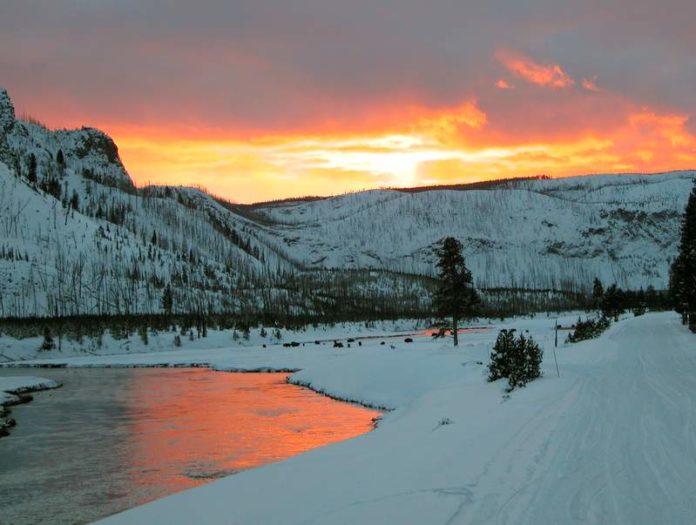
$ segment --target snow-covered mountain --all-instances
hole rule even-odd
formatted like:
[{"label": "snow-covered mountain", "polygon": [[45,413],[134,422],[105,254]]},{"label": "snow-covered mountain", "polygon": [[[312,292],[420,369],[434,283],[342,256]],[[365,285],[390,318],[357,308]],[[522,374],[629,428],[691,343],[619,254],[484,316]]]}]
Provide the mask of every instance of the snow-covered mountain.
[{"label": "snow-covered mountain", "polygon": [[652,287],[666,288],[669,261],[676,255],[676,242],[682,213],[696,172],[679,172],[656,175],[624,175],[581,177],[565,179],[506,182],[487,190],[371,191],[311,202],[293,202],[255,208],[257,212],[285,226],[276,230],[282,236],[267,239],[289,258],[309,268],[378,268],[429,275],[434,271],[432,243],[445,236],[454,235],[463,242],[469,266],[480,287],[544,288],[585,291],[594,277],[629,288]]},{"label": "snow-covered mountain", "polygon": [[675,255],[680,220],[696,171],[651,175],[619,175],[494,183],[485,188],[433,189],[426,191],[375,190],[323,199],[249,205],[228,204],[197,189],[164,187],[136,188],[120,160],[117,147],[108,135],[91,128],[52,131],[39,124],[16,119],[9,95],[0,88],[0,317],[159,313],[168,305],[162,298],[172,289],[172,311],[320,313],[337,308],[371,308],[373,312],[416,311],[427,302],[425,290],[434,271],[432,245],[443,236],[454,235],[464,242],[467,260],[479,287],[586,292],[595,276],[625,288],[666,287],[669,262]]}]

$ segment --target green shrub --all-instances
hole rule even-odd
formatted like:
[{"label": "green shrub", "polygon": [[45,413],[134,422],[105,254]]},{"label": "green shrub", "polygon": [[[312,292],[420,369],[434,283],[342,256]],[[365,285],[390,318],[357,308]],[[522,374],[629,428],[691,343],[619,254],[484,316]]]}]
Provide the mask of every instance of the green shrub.
[{"label": "green shrub", "polygon": [[498,379],[509,377],[510,370],[511,356],[514,350],[515,343],[514,336],[515,329],[511,330],[504,329],[499,332],[497,339],[490,357],[489,372],[488,381],[494,381]]},{"label": "green shrub", "polygon": [[646,308],[643,304],[638,306],[634,307],[632,311],[635,317],[644,315],[646,312]]},{"label": "green shrub", "polygon": [[492,352],[489,367],[488,382],[503,378],[508,378],[508,393],[516,388],[524,386],[541,375],[540,367],[543,357],[543,352],[539,346],[530,336],[525,337],[522,333],[516,340],[514,336],[515,330],[501,330],[499,334]]},{"label": "green shrub", "polygon": [[589,339],[596,338],[607,329],[608,329],[611,323],[609,319],[604,316],[598,319],[587,319],[584,321],[579,318],[575,325],[575,329],[567,338],[566,342],[574,343]]},{"label": "green shrub", "polygon": [[45,327],[44,332],[44,339],[40,348],[40,351],[49,351],[55,349],[55,343],[51,333],[48,327]]}]

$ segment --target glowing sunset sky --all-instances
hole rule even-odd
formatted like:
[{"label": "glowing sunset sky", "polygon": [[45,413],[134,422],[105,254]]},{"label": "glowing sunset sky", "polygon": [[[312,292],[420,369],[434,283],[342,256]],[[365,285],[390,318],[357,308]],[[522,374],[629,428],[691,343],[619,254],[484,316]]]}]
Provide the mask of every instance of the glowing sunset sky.
[{"label": "glowing sunset sky", "polygon": [[128,170],[137,183],[200,184],[240,203],[307,194],[331,194],[363,188],[463,182],[502,177],[543,174],[555,176],[600,172],[656,171],[696,167],[696,3],[691,0],[552,1],[380,0],[169,0],[3,0],[0,6],[0,85],[8,89],[19,112],[35,116],[51,127],[95,126],[114,136]]}]

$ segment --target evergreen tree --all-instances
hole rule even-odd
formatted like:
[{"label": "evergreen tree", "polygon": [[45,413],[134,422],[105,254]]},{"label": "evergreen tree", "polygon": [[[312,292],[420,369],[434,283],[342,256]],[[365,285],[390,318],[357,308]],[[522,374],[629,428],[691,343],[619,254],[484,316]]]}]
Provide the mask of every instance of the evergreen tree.
[{"label": "evergreen tree", "polygon": [[35,155],[31,153],[28,160],[28,167],[27,178],[30,183],[36,184],[38,179],[37,176],[37,163]]},{"label": "evergreen tree", "polygon": [[51,195],[56,199],[60,200],[61,196],[61,186],[59,180],[55,177],[51,175],[46,175],[42,180],[39,186],[42,190]]},{"label": "evergreen tree", "polygon": [[501,378],[508,377],[510,370],[510,356],[515,344],[514,337],[514,329],[510,330],[504,329],[499,332],[497,339],[490,357],[488,381],[494,381]]},{"label": "evergreen tree", "polygon": [[522,334],[515,340],[514,335],[515,329],[510,330],[501,330],[499,334],[490,357],[488,381],[494,381],[503,378],[508,378],[507,392],[511,392],[514,388],[524,386],[529,382],[541,376],[541,364],[543,357],[543,352],[537,343],[530,337]]},{"label": "evergreen tree", "polygon": [[55,349],[55,343],[49,328],[45,326],[44,331],[44,339],[40,348],[40,350],[45,351],[49,351]]},{"label": "evergreen tree", "polygon": [[79,197],[76,191],[73,191],[72,198],[71,196],[70,204],[71,208],[77,211],[79,211]]},{"label": "evergreen tree", "polygon": [[601,307],[603,315],[610,318],[614,318],[615,321],[618,321],[618,316],[624,312],[623,305],[623,294],[620,288],[618,288],[616,284],[612,284],[606,291],[602,300]]},{"label": "evergreen tree", "polygon": [[65,160],[64,155],[62,151],[62,149],[59,149],[56,155],[56,161],[58,165],[58,166],[61,170],[65,168]]},{"label": "evergreen tree", "polygon": [[598,278],[595,278],[593,283],[592,300],[594,309],[600,309],[603,296],[604,296],[604,291],[603,286],[601,282]]},{"label": "evergreen tree", "polygon": [[462,254],[462,244],[456,239],[452,237],[443,238],[437,245],[435,251],[438,258],[437,266],[438,270],[439,284],[434,296],[433,303],[437,312],[440,317],[452,319],[452,327],[454,339],[454,345],[458,346],[458,320],[474,317],[476,306],[481,302],[473,286],[471,273],[466,267],[464,258]]},{"label": "evergreen tree", "polygon": [[138,333],[144,345],[149,345],[149,342],[148,329],[146,325],[141,325],[138,329]]},{"label": "evergreen tree", "polygon": [[670,294],[674,309],[682,315],[682,321],[686,324],[688,323],[691,330],[696,332],[696,179],[687,204],[682,222],[679,252],[671,268],[670,277]]},{"label": "evergreen tree", "polygon": [[526,367],[525,374],[528,381],[531,381],[541,376],[541,364],[543,357],[543,352],[537,343],[530,337],[525,338],[525,349]]},{"label": "evergreen tree", "polygon": [[167,315],[171,315],[173,311],[173,292],[171,287],[172,286],[168,284],[165,288],[162,295],[161,301],[161,305],[162,309]]},{"label": "evergreen tree", "polygon": [[525,386],[529,379],[526,374],[527,372],[527,356],[526,352],[527,348],[527,341],[523,334],[520,334],[518,340],[513,344],[512,349],[509,355],[509,365],[508,386],[507,390],[511,391],[515,388]]}]

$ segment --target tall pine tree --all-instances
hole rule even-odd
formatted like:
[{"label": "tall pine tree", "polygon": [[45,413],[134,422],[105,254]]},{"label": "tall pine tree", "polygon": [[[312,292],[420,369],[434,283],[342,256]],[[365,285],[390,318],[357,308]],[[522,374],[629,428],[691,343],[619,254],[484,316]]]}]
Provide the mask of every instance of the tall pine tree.
[{"label": "tall pine tree", "polygon": [[624,313],[623,302],[624,304],[623,292],[616,284],[612,284],[606,291],[601,301],[601,309],[604,316],[608,318],[613,318],[617,321],[620,314]]},{"label": "tall pine tree", "polygon": [[600,309],[602,300],[604,295],[604,291],[603,286],[601,282],[598,278],[595,278],[593,283],[592,300],[594,309]]},{"label": "tall pine tree", "polygon": [[474,317],[476,306],[481,302],[473,286],[471,273],[466,267],[464,258],[462,254],[462,245],[456,238],[448,237],[441,240],[435,247],[435,252],[438,258],[437,266],[438,270],[439,284],[434,296],[433,302],[438,315],[443,318],[451,318],[454,341],[454,345],[458,346],[458,320]]},{"label": "tall pine tree", "polygon": [[29,156],[27,164],[28,165],[27,170],[27,177],[28,181],[32,184],[37,184],[37,161],[33,152]]},{"label": "tall pine tree", "polygon": [[691,330],[696,332],[696,180],[694,180],[694,186],[689,197],[682,223],[681,232],[681,237],[678,255],[671,267],[670,278],[670,293],[674,309],[681,314],[684,324],[688,323]]}]

